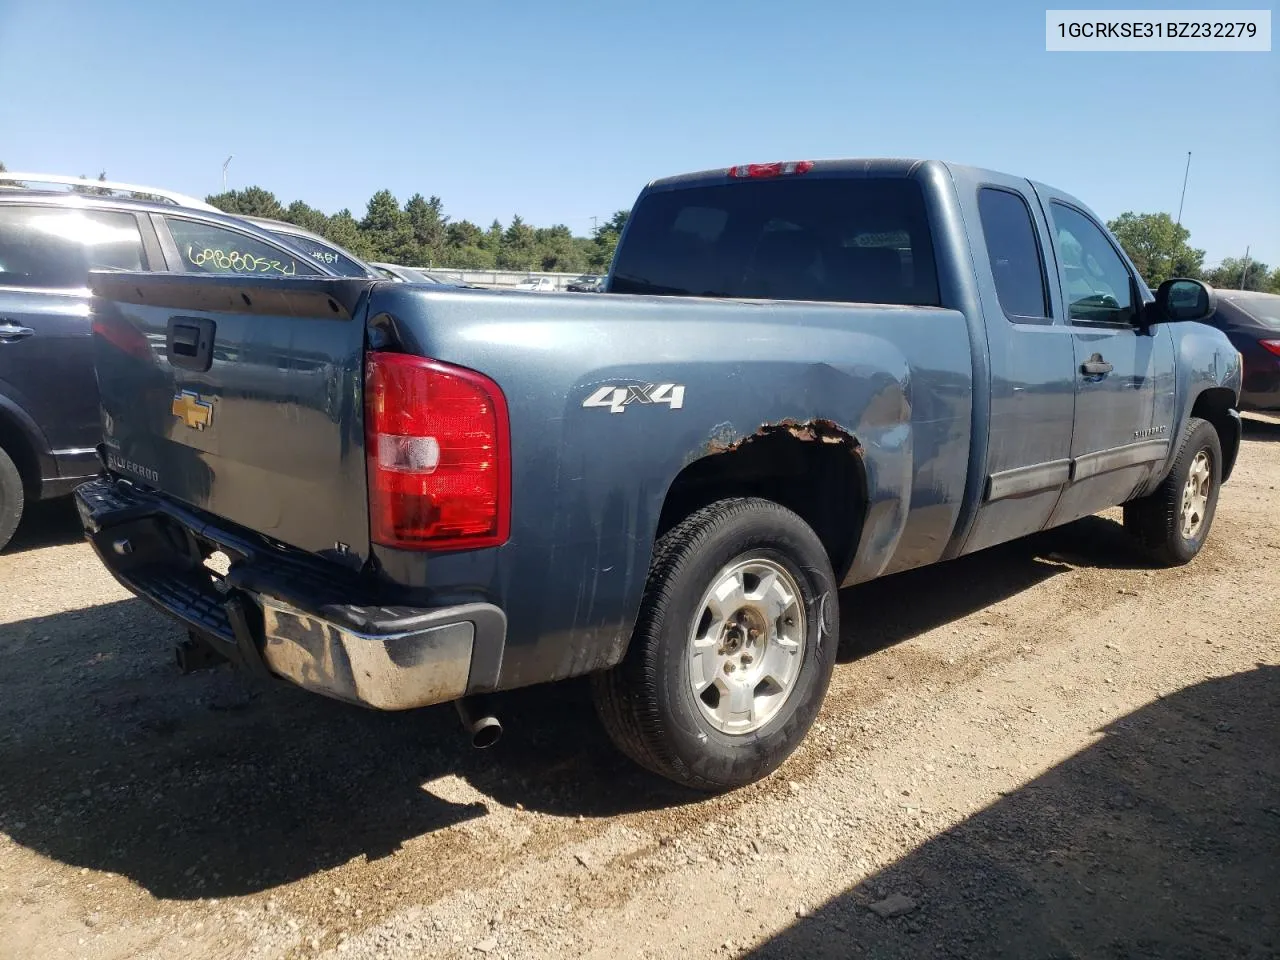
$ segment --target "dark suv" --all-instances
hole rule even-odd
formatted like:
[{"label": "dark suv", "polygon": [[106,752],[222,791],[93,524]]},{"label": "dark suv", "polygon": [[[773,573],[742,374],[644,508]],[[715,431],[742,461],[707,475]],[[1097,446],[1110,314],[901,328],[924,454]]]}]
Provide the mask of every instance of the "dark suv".
[{"label": "dark suv", "polygon": [[74,192],[33,188],[34,181],[0,174],[0,550],[8,543],[21,518],[25,502],[64,495],[98,470],[95,448],[102,438],[91,346],[90,292],[87,287],[89,270],[138,270],[270,276],[334,276],[336,271],[252,224],[216,211],[199,201],[151,188],[134,188],[158,199],[147,201],[110,195],[113,186],[90,180]]}]

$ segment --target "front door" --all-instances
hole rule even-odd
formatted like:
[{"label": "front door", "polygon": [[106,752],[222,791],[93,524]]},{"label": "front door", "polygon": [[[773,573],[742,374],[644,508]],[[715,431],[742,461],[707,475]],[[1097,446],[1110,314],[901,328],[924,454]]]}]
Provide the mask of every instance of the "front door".
[{"label": "front door", "polygon": [[1127,501],[1149,479],[1154,468],[1167,456],[1170,439],[1165,426],[1155,423],[1160,371],[1171,369],[1171,360],[1162,356],[1168,344],[1156,326],[1145,331],[1134,324],[1142,305],[1137,280],[1105,231],[1088,214],[1063,197],[1046,196],[1055,242],[1059,277],[1074,349],[1076,396],[1075,423],[1071,447],[1072,475],[1050,522],[1055,526]]},{"label": "front door", "polygon": [[973,243],[978,288],[986,324],[991,379],[990,422],[983,501],[962,552],[967,553],[1040,530],[1048,523],[1070,476],[1070,456],[1076,397],[1074,386],[1072,332],[1066,323],[1047,253],[1050,247],[1050,231],[1031,184],[1027,180],[984,173],[980,182],[957,186],[965,221],[981,226],[982,242]]}]

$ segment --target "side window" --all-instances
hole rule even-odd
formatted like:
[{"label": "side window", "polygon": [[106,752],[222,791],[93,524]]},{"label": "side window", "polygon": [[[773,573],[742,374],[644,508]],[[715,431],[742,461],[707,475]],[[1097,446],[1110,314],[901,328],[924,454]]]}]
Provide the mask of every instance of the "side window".
[{"label": "side window", "polygon": [[319,276],[321,272],[312,266],[307,257],[267,243],[245,234],[218,225],[166,216],[165,221],[178,250],[184,272],[225,275],[258,275],[272,277]]},{"label": "side window", "polygon": [[344,276],[363,278],[367,276],[367,271],[358,263],[335,248],[306,236],[287,234],[282,234],[282,239],[301,250],[312,258]]},{"label": "side window", "polygon": [[72,289],[87,286],[89,270],[143,270],[144,266],[142,239],[134,215],[122,212],[86,210],[43,206],[2,205],[0,209],[0,285]]},{"label": "side window", "polygon": [[1056,202],[1051,205],[1059,259],[1062,267],[1064,292],[1069,306],[1070,320],[1089,322],[1130,323],[1135,315],[1130,272],[1103,232],[1082,213]]},{"label": "side window", "polygon": [[981,188],[978,197],[979,211],[987,251],[1001,308],[1009,319],[1039,319],[1050,316],[1042,258],[1030,210],[1022,197],[1010,191],[993,188]]}]

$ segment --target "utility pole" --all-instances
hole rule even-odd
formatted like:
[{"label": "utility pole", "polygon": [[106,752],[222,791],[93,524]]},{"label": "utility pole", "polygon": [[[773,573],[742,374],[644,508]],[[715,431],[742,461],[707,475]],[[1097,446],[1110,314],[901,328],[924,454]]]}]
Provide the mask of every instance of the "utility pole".
[{"label": "utility pole", "polygon": [[1191,151],[1188,151],[1186,165],[1184,173],[1184,179],[1177,218],[1176,225],[1180,225],[1189,173],[1189,169],[1191,158]]},{"label": "utility pole", "polygon": [[1239,289],[1244,290],[1246,289],[1245,284],[1249,265],[1250,247],[1247,246],[1244,261]]},{"label": "utility pole", "polygon": [[591,216],[590,218],[593,223],[593,235],[598,233],[598,216]]},{"label": "utility pole", "polygon": [[222,166],[222,192],[227,193],[227,173],[229,165],[233,159],[233,155],[229,155],[223,163]]}]

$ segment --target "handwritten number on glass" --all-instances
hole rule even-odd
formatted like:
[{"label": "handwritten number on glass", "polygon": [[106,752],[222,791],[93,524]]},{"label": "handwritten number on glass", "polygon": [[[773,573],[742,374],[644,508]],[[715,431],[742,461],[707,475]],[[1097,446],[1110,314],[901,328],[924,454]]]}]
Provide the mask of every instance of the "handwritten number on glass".
[{"label": "handwritten number on glass", "polygon": [[240,273],[276,273],[286,276],[293,276],[296,272],[296,263],[284,264],[279,260],[260,257],[234,250],[227,252],[220,249],[206,248],[197,251],[192,244],[187,247],[187,258],[194,265],[204,267],[207,263],[219,270]]}]

